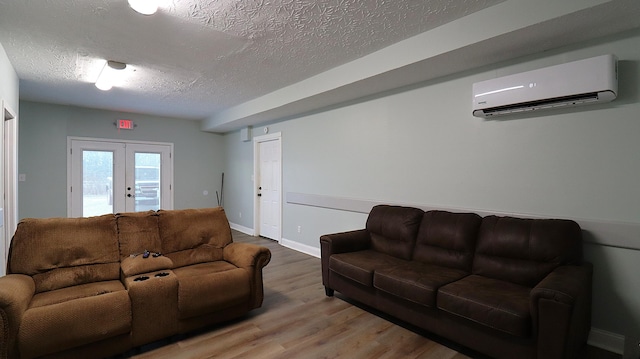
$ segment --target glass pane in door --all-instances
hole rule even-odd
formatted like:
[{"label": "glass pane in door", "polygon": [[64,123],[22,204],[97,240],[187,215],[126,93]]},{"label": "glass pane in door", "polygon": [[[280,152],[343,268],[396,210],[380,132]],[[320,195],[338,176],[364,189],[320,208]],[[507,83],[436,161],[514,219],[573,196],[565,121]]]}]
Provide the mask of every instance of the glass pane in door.
[{"label": "glass pane in door", "polygon": [[82,185],[83,189],[82,191],[83,217],[96,216],[113,212],[113,152],[109,151],[96,151],[84,150],[82,162]]},{"label": "glass pane in door", "polygon": [[136,152],[134,160],[135,166],[135,212],[141,211],[156,210],[160,209],[161,199],[160,182],[161,154],[157,153],[152,153]]}]

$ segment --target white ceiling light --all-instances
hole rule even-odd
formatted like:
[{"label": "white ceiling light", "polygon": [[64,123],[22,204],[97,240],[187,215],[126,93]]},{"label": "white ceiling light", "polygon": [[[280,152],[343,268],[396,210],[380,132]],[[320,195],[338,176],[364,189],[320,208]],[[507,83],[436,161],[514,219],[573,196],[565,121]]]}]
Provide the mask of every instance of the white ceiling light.
[{"label": "white ceiling light", "polygon": [[110,90],[115,82],[119,79],[124,71],[123,70],[128,66],[124,63],[115,61],[108,60],[105,64],[95,84],[98,89],[105,91]]},{"label": "white ceiling light", "polygon": [[158,0],[128,0],[129,6],[137,12],[144,15],[152,15],[157,11],[158,7]]}]

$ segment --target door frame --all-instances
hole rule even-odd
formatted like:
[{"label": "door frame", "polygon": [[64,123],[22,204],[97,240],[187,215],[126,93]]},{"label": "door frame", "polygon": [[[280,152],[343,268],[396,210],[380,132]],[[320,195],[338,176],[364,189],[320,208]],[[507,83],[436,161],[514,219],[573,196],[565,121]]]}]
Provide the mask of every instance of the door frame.
[{"label": "door frame", "polygon": [[172,143],[146,141],[128,140],[116,139],[100,138],[82,137],[68,136],[67,139],[67,207],[67,217],[73,217],[73,205],[72,197],[70,193],[72,186],[73,179],[72,166],[73,168],[72,157],[70,151],[73,141],[103,142],[106,143],[120,143],[124,145],[143,145],[168,146],[170,147],[169,160],[169,182],[166,190],[169,195],[163,194],[163,204],[162,208],[167,209],[173,209],[174,199],[174,190],[173,186],[174,180],[174,165],[173,160],[174,144]]},{"label": "door frame", "polygon": [[3,235],[2,243],[4,256],[1,261],[0,275],[5,275],[5,272],[10,244],[18,222],[18,189],[17,191],[18,179],[17,155],[18,149],[18,122],[16,112],[9,108],[4,101],[0,98],[0,114],[2,117],[2,129],[0,129],[2,144],[2,165],[0,171],[4,179],[2,190],[4,194],[1,205],[3,209],[2,218],[3,226],[0,230]]},{"label": "door frame", "polygon": [[260,179],[260,144],[263,142],[278,141],[280,157],[280,185],[279,192],[280,194],[278,211],[279,227],[278,233],[276,241],[279,242],[282,240],[282,201],[283,195],[282,190],[283,186],[282,175],[282,156],[283,158],[282,149],[282,135],[280,131],[276,133],[253,137],[254,154],[253,195],[254,200],[253,204],[254,232],[256,236],[260,236],[260,203],[258,195],[258,186]]}]

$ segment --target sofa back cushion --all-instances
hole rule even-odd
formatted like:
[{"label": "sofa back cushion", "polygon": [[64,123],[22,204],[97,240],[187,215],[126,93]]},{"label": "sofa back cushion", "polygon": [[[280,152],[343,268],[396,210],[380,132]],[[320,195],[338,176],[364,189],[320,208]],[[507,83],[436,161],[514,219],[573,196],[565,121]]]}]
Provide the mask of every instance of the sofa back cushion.
[{"label": "sofa back cushion", "polygon": [[119,249],[121,258],[125,258],[142,253],[146,250],[156,253],[162,251],[158,226],[158,214],[154,211],[149,211],[145,212],[138,212],[120,213],[116,214],[116,218],[118,231]]},{"label": "sofa back cushion", "polygon": [[415,244],[416,237],[420,223],[425,212],[417,208],[383,205],[378,205],[372,209],[367,219],[366,228],[370,234],[372,249],[384,253],[403,259],[409,260]]},{"label": "sofa back cushion", "polygon": [[95,282],[119,279],[119,257],[115,217],[111,214],[101,216],[85,218],[69,218],[23,219],[18,225],[12,240],[9,257],[8,272],[28,275],[34,278],[37,293],[77,285]]},{"label": "sofa back cushion", "polygon": [[480,216],[474,213],[455,213],[444,211],[428,211],[423,216],[418,233],[413,255],[413,259],[420,262],[464,270],[470,273],[471,269],[478,231],[482,220]]},{"label": "sofa back cushion", "polygon": [[219,260],[223,260],[223,248],[232,242],[231,229],[224,211],[220,206],[216,208],[175,210],[161,210],[157,211],[159,218],[159,231],[163,254],[173,261],[174,268],[200,263]]},{"label": "sofa back cushion", "polygon": [[575,221],[556,219],[527,219],[507,217],[487,216],[482,221],[474,258],[473,273],[487,277],[503,280],[530,287],[534,286],[558,266],[566,264],[579,264],[582,259],[582,234],[579,226]]}]

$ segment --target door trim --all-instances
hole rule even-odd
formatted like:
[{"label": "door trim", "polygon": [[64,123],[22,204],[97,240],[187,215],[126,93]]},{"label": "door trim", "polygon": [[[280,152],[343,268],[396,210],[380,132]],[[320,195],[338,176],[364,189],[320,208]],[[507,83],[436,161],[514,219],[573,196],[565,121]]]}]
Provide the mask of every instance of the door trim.
[{"label": "door trim", "polygon": [[67,217],[73,217],[72,210],[72,197],[70,193],[72,186],[72,157],[69,151],[71,148],[73,141],[87,141],[94,142],[117,143],[133,145],[145,145],[170,146],[170,156],[169,163],[171,168],[169,182],[168,186],[170,193],[166,198],[165,209],[173,209],[174,199],[174,165],[173,161],[174,143],[148,141],[126,140],[118,139],[98,138],[84,137],[68,136],[67,139]]},{"label": "door trim", "polygon": [[258,193],[258,184],[260,171],[259,150],[259,143],[277,140],[280,146],[280,184],[279,219],[279,232],[276,241],[280,242],[282,238],[282,212],[283,200],[282,161],[282,135],[280,131],[276,133],[253,137],[253,143],[254,151],[253,192],[253,196],[254,200],[253,205],[254,231],[256,236],[260,236],[260,209]]},{"label": "door trim", "polygon": [[2,117],[2,127],[0,130],[2,142],[2,154],[0,170],[4,179],[0,193],[4,193],[4,197],[0,205],[3,209],[1,213],[3,225],[0,229],[2,231],[1,242],[3,258],[0,261],[0,276],[5,275],[10,245],[12,238],[17,226],[18,220],[18,211],[17,184],[18,180],[17,157],[17,145],[18,137],[17,130],[18,122],[16,112],[9,108],[4,100],[0,98],[0,114]]}]

